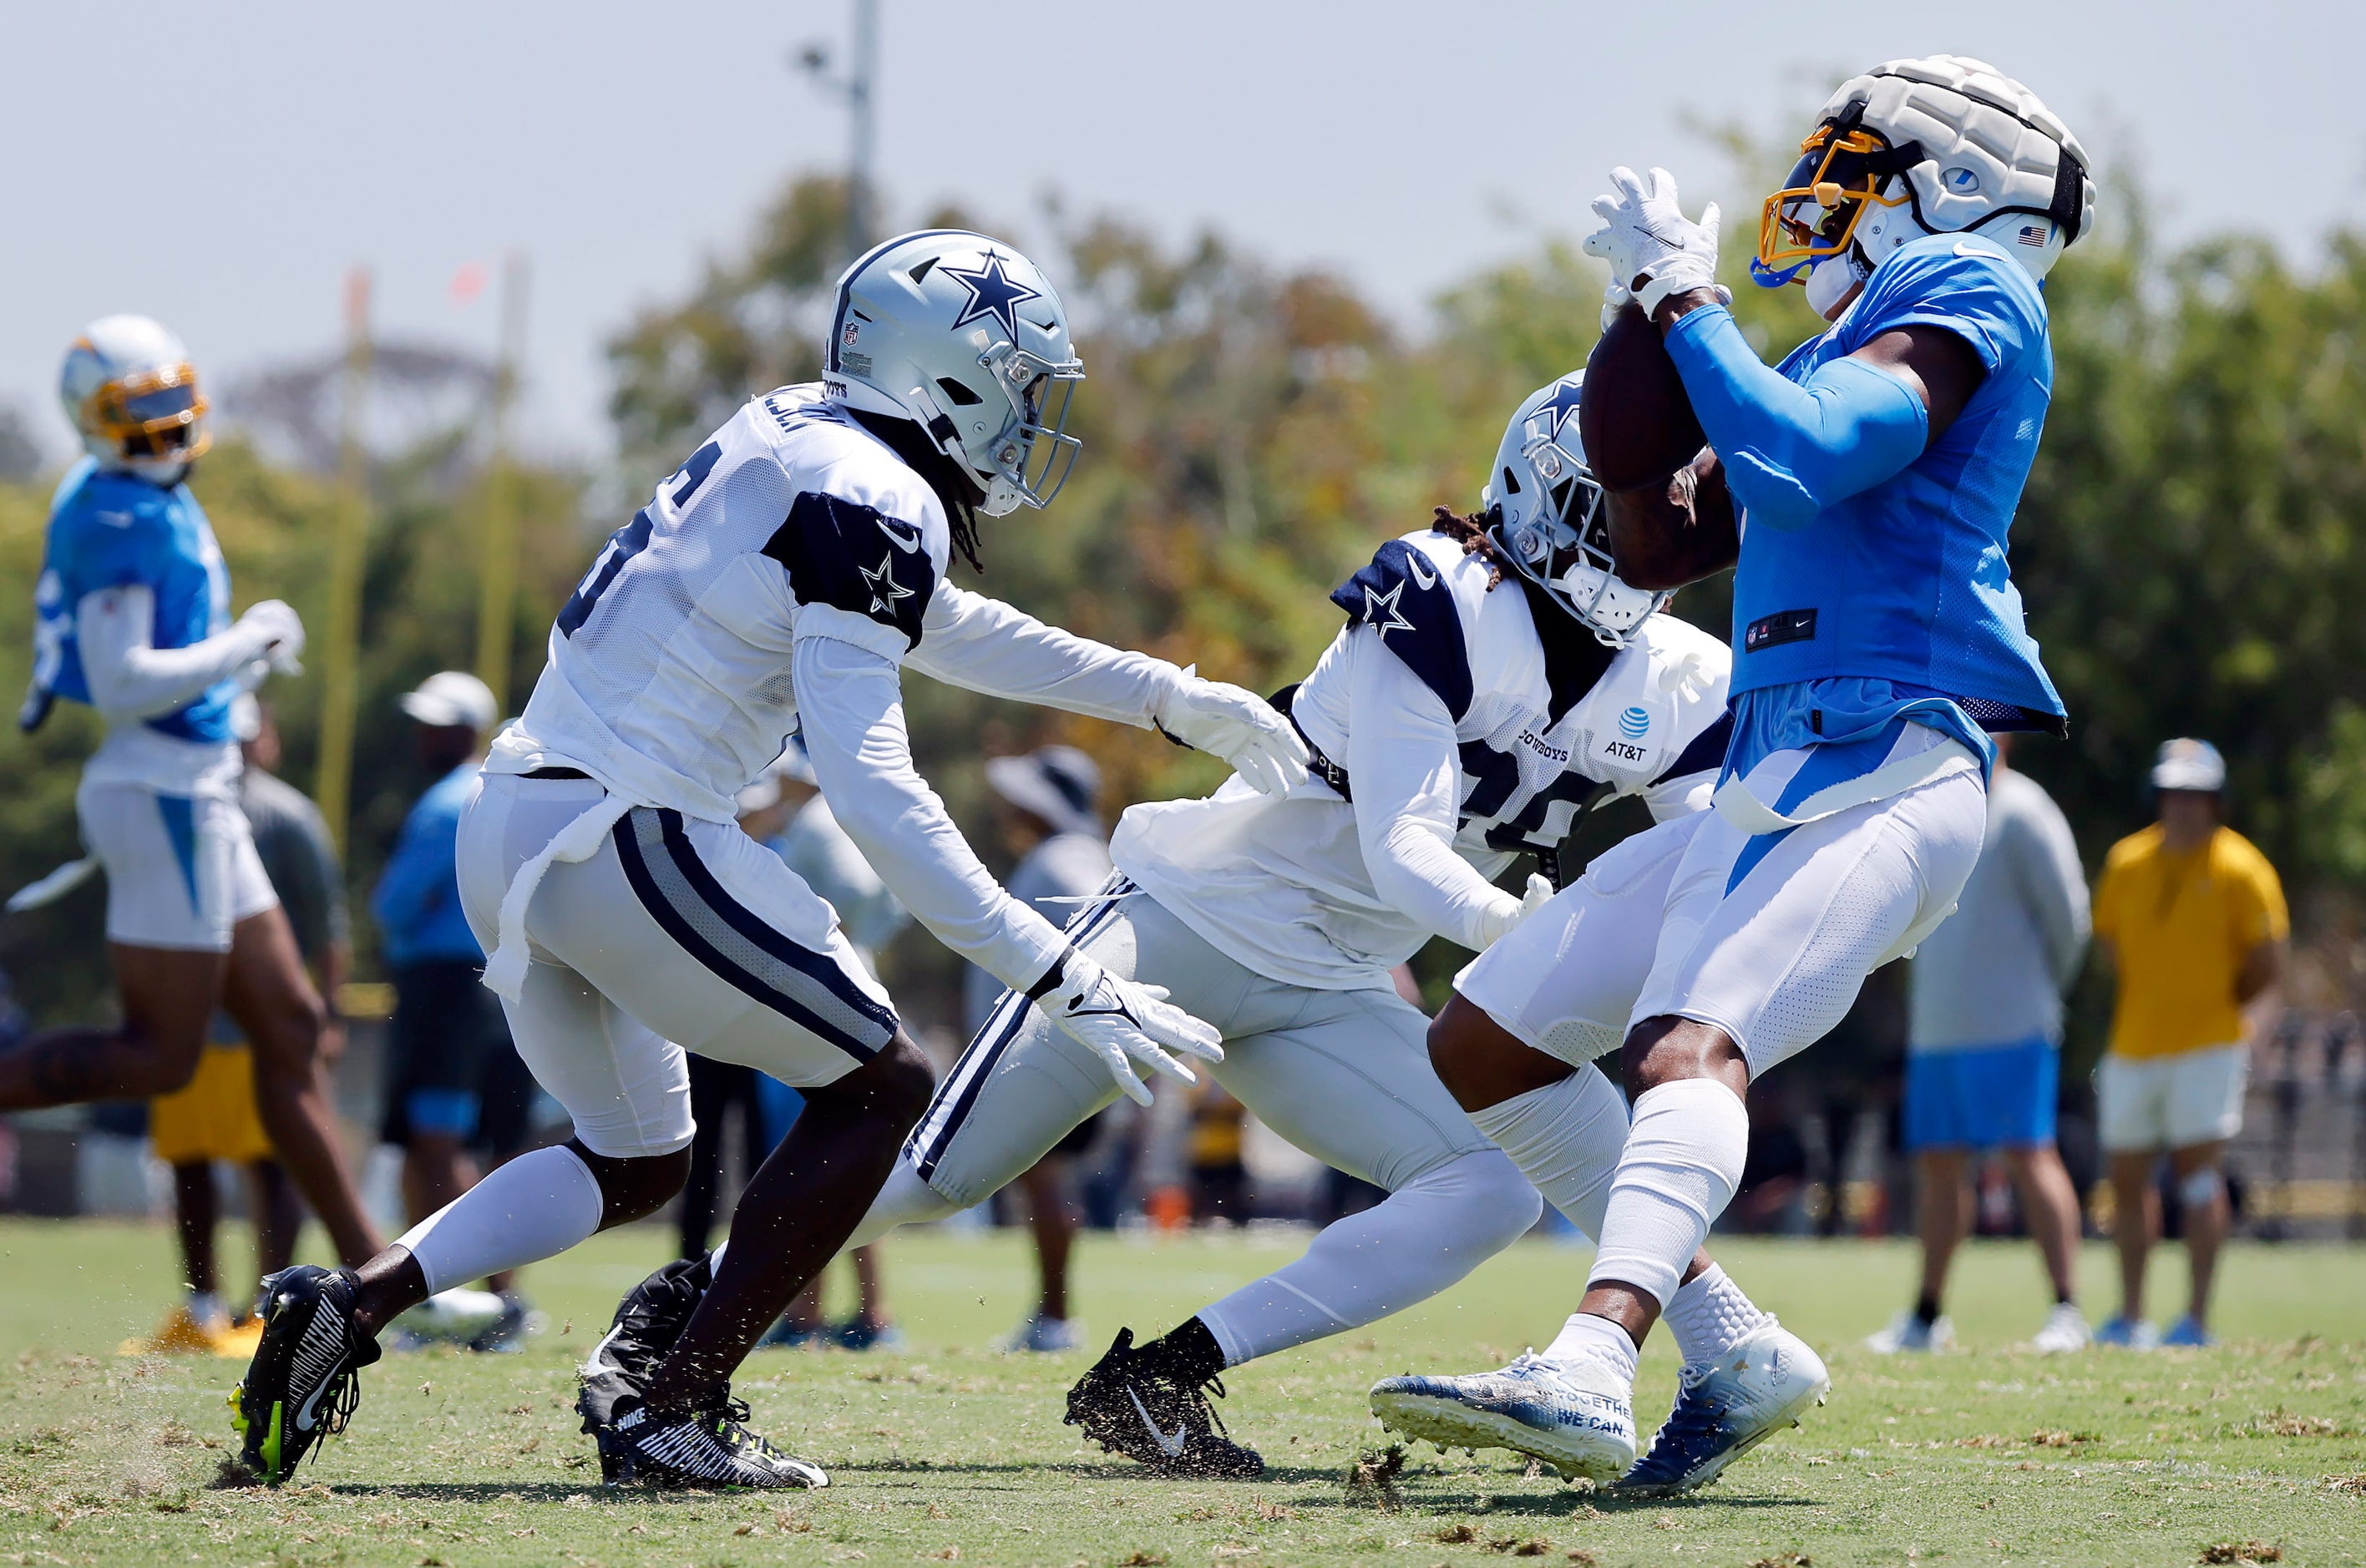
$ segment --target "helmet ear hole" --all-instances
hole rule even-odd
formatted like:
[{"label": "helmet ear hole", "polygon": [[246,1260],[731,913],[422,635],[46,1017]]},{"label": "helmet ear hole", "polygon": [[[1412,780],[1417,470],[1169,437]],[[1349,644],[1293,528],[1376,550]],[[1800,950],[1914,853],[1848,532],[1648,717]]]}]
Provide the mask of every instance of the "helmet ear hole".
[{"label": "helmet ear hole", "polygon": [[1518,479],[1510,467],[1506,466],[1502,471],[1504,486],[1504,494],[1509,495],[1517,495],[1521,493],[1521,487]]},{"label": "helmet ear hole", "polygon": [[950,377],[937,377],[936,385],[955,407],[968,407],[979,404],[984,400],[980,396],[960,382]]}]

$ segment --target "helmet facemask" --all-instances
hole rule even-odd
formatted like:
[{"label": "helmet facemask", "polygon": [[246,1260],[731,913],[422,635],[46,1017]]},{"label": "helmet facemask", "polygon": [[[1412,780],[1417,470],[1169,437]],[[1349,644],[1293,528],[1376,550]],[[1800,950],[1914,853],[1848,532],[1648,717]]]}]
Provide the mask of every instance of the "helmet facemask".
[{"label": "helmet facemask", "polygon": [[[1502,555],[1607,646],[1623,647],[1638,626],[1667,601],[1668,595],[1638,589],[1619,579],[1611,552],[1606,492],[1583,460],[1550,434],[1552,419],[1529,420],[1519,449],[1525,476],[1507,467],[1496,476],[1504,493],[1491,494],[1492,529]],[[1533,484],[1542,492],[1532,501],[1519,493]]]},{"label": "helmet facemask", "polygon": [[1801,155],[1782,186],[1763,203],[1757,252],[1751,264],[1752,278],[1763,286],[1782,286],[1820,263],[1845,257],[1868,210],[1909,205],[1910,190],[1885,196],[1893,175],[1922,159],[1918,143],[1893,150],[1881,136],[1856,124],[1853,113],[1820,124],[1801,144]]},{"label": "helmet facemask", "polygon": [[1081,440],[1065,433],[1074,386],[1086,377],[1080,359],[1056,363],[1009,342],[994,342],[983,328],[971,335],[981,350],[978,362],[982,378],[1002,400],[1008,413],[999,429],[985,436],[960,434],[961,409],[986,402],[967,381],[940,377],[938,394],[954,410],[941,427],[930,420],[929,431],[950,456],[977,476],[986,494],[978,510],[996,518],[1023,507],[1046,507],[1065,484],[1081,449]]},{"label": "helmet facemask", "polygon": [[84,431],[112,448],[119,465],[145,476],[160,477],[186,467],[211,447],[211,436],[205,421],[210,403],[200,389],[194,367],[184,361],[130,374],[105,383],[90,395],[81,413]]}]

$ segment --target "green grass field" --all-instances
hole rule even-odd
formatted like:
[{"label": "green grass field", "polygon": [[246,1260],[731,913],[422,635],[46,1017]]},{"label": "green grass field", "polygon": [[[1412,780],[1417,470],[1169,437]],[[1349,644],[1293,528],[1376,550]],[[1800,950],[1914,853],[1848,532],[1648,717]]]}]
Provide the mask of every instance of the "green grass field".
[{"label": "green grass field", "polygon": [[[2227,1260],[2220,1350],[2045,1359],[2012,1348],[2040,1316],[2035,1264],[2026,1247],[1975,1246],[1964,1260],[1954,1310],[1968,1350],[1937,1359],[1882,1361],[1853,1347],[1906,1299],[1912,1255],[1899,1245],[1725,1243],[1722,1256],[1759,1299],[1825,1350],[1836,1379],[1831,1405],[1691,1499],[1628,1504],[1527,1474],[1505,1454],[1442,1459],[1425,1445],[1385,1490],[1347,1481],[1380,1438],[1363,1404],[1372,1378],[1411,1369],[1474,1370],[1548,1339],[1583,1282],[1585,1253],[1524,1243],[1421,1311],[1243,1370],[1229,1380],[1232,1429],[1267,1454],[1269,1475],[1256,1484],[1167,1484],[1085,1447],[1059,1421],[1062,1394],[1088,1357],[1008,1358],[983,1348],[1020,1317],[1031,1267],[1018,1238],[903,1238],[889,1244],[890,1285],[911,1347],[895,1355],[761,1351],[738,1383],[766,1434],[830,1467],[831,1489],[781,1497],[604,1492],[571,1410],[571,1361],[604,1326],[617,1294],[659,1260],[666,1233],[648,1226],[598,1239],[529,1276],[553,1326],[522,1356],[395,1356],[366,1372],[355,1426],[281,1492],[220,1486],[234,1363],[118,1358],[116,1342],[148,1327],[170,1301],[171,1250],[162,1226],[13,1222],[0,1236],[0,1562],[686,1566],[944,1562],[1067,1565],[1549,1562],[1787,1564],[2254,1562],[2366,1561],[2366,1250],[2238,1249]],[[1152,1332],[1288,1256],[1294,1240],[1251,1238],[1146,1244],[1089,1238],[1080,1250],[1081,1304],[1101,1341],[1123,1322]],[[1638,1425],[1654,1425],[1672,1396],[1675,1361],[1658,1336],[1645,1359]],[[2090,1302],[2111,1301],[2106,1254],[2085,1259]],[[2157,1315],[2172,1316],[2174,1278],[2162,1277]]]}]

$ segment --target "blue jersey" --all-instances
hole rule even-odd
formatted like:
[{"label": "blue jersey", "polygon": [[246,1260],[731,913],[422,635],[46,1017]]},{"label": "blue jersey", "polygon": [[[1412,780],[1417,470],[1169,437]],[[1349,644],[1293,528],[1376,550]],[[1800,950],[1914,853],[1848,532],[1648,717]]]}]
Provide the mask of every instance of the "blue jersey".
[{"label": "blue jersey", "polygon": [[[149,589],[154,601],[151,644],[162,650],[190,646],[228,629],[230,589],[227,569],[204,512],[185,484],[166,488],[84,459],[67,473],[53,499],[47,531],[43,568],[37,586],[34,674],[19,724],[28,731],[39,725],[58,696],[89,704],[91,698],[76,644],[75,617],[82,599],[96,591],[136,585]],[[200,744],[231,741],[231,710],[239,688],[225,678],[180,709],[143,721],[147,727],[176,739]]]},{"label": "blue jersey", "polygon": [[1957,419],[1899,473],[1827,507],[1798,529],[1745,528],[1735,580],[1733,691],[1742,692],[1838,677],[1893,682],[1907,699],[1954,698],[1988,729],[2025,728],[2060,716],[2064,710],[2029,635],[2007,562],[2007,535],[2039,443],[2054,376],[2045,308],[2036,282],[2000,248],[1985,239],[1943,235],[1910,242],[1884,260],[1833,329],[1789,355],[1779,373],[1797,384],[1888,331],[1914,323],[1945,328],[1975,350],[1987,375]]},{"label": "blue jersey", "polygon": [[472,760],[456,767],[422,794],[407,816],[396,846],[372,895],[372,910],[381,930],[385,960],[395,968],[430,960],[483,961],[484,954],[466,919],[461,902],[456,869],[456,838],[460,819],[475,787],[480,766]]}]

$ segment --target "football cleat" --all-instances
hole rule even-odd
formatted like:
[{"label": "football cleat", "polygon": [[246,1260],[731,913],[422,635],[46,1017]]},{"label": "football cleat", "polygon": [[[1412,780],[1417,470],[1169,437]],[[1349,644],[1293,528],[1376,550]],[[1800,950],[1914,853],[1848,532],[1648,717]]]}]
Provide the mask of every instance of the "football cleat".
[{"label": "football cleat", "polygon": [[1069,1390],[1064,1424],[1082,1427],[1087,1437],[1166,1476],[1212,1479],[1249,1479],[1263,1473],[1265,1462],[1257,1452],[1231,1439],[1207,1395],[1224,1396],[1222,1381],[1212,1376],[1198,1383],[1176,1374],[1151,1347],[1134,1347],[1131,1328],[1121,1328],[1108,1352]]},{"label": "football cleat", "polygon": [[[713,1280],[709,1254],[666,1264],[627,1293],[617,1308],[609,1329],[579,1369],[578,1409],[585,1433],[598,1434],[613,1426],[628,1399],[637,1404],[645,1396],[648,1381],[678,1338]],[[602,1441],[603,1473],[609,1468],[608,1444]]]},{"label": "football cleat", "polygon": [[357,1371],[379,1360],[379,1346],[355,1325],[357,1278],[354,1271],[298,1264],[263,1281],[261,1313],[263,1334],[246,1374],[231,1394],[233,1422],[242,1438],[241,1459],[247,1468],[270,1485],[282,1484],[321,1437],[344,1431],[359,1400]]},{"label": "football cleat", "polygon": [[1770,1318],[1711,1361],[1683,1368],[1675,1405],[1644,1457],[1616,1484],[1617,1492],[1657,1496],[1691,1490],[1714,1481],[1729,1464],[1779,1429],[1799,1425],[1800,1413],[1825,1401],[1831,1384],[1824,1365],[1810,1347]]},{"label": "football cleat", "polygon": [[2158,1346],[2165,1348],[2211,1348],[2216,1345],[2217,1339],[2204,1326],[2190,1314],[2181,1318],[2158,1338]]},{"label": "football cleat", "polygon": [[2086,1350],[2091,1341],[2092,1333],[2081,1311],[2075,1303],[2060,1302],[2053,1307],[2044,1324],[2033,1338],[2032,1348],[2048,1354],[2069,1353]]},{"label": "football cleat", "polygon": [[1865,1348],[1879,1355],[1948,1351],[1955,1348],[1955,1334],[1951,1318],[1944,1314],[1926,1324],[1912,1310],[1899,1312],[1887,1327],[1865,1339]]},{"label": "football cleat", "polygon": [[1636,1448],[1629,1379],[1608,1361],[1591,1357],[1554,1362],[1529,1351],[1498,1372],[1454,1377],[1402,1376],[1380,1381],[1370,1391],[1370,1409],[1386,1428],[1444,1447],[1506,1448],[1554,1467],[1566,1479],[1587,1479],[1605,1485],[1624,1474],[1634,1462]]},{"label": "football cleat", "polygon": [[749,1406],[725,1394],[705,1408],[670,1417],[653,1415],[634,1401],[616,1421],[597,1432],[604,1477],[612,1484],[637,1483],[657,1486],[726,1489],[819,1488],[829,1484],[827,1474],[817,1463],[784,1453],[745,1428]]}]

